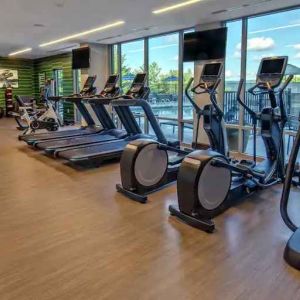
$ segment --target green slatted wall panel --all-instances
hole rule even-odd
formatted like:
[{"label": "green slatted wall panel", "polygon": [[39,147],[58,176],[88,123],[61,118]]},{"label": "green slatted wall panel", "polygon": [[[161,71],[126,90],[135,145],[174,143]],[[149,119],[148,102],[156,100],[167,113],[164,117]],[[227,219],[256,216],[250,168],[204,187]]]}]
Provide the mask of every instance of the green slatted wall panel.
[{"label": "green slatted wall panel", "polygon": [[[69,95],[73,93],[73,81],[72,58],[72,54],[70,53],[65,54],[38,59],[34,61],[34,67],[35,89],[35,93],[37,94],[39,93],[38,80],[39,73],[45,73],[47,79],[53,78],[53,69],[63,69],[63,95],[65,96]],[[73,119],[74,115],[74,110],[73,105],[68,103],[64,103],[64,109],[63,107],[64,115],[64,119]]]},{"label": "green slatted wall panel", "polygon": [[[34,81],[33,71],[34,69],[32,60],[17,59],[13,59],[0,57],[0,69],[7,69],[18,70],[19,83],[19,87],[14,89],[13,92],[14,95],[33,95],[34,93]],[[0,105],[1,107],[5,107],[4,88],[0,88]]]}]

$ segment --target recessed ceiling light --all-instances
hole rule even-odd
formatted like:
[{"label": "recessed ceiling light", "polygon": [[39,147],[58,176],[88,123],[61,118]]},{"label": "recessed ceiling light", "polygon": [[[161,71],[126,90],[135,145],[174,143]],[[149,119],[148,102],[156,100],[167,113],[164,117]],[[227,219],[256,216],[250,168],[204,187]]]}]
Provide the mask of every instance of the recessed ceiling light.
[{"label": "recessed ceiling light", "polygon": [[19,54],[22,54],[23,53],[32,51],[32,48],[24,48],[26,49],[19,50],[15,52],[13,52],[7,55],[10,56],[15,56]]},{"label": "recessed ceiling light", "polygon": [[203,1],[204,0],[189,0],[191,1],[187,1],[176,4],[166,7],[161,8],[153,11],[153,14],[159,14],[167,12],[173,10],[181,8],[187,6]]},{"label": "recessed ceiling light", "polygon": [[102,31],[125,24],[125,22],[123,21],[119,21],[99,27],[89,30],[79,33],[64,37],[59,39],[44,43],[39,45],[39,47],[44,47],[52,45],[74,39],[80,37],[84,36],[97,32]]}]

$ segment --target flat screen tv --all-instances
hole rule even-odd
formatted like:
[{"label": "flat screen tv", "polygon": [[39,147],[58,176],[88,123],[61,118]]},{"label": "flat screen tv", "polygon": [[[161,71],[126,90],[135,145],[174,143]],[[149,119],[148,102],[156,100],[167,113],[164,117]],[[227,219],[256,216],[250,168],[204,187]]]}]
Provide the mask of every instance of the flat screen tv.
[{"label": "flat screen tv", "polygon": [[83,47],[85,48],[80,48],[72,50],[72,68],[75,69],[80,69],[89,68],[90,66],[90,48],[88,47]]},{"label": "flat screen tv", "polygon": [[227,27],[211,30],[196,32],[188,33],[184,35],[184,53],[183,58],[184,62],[187,62],[203,60],[208,60],[225,59],[226,50],[227,32]]}]

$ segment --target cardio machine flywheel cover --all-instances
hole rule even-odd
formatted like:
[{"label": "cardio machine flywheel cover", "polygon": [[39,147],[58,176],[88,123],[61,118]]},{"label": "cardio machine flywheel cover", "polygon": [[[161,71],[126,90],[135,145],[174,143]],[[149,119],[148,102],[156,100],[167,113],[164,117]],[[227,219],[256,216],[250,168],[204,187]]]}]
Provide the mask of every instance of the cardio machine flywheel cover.
[{"label": "cardio machine flywheel cover", "polygon": [[166,151],[158,149],[158,143],[151,143],[142,148],[143,149],[139,152],[135,162],[134,169],[135,178],[139,184],[146,187],[150,187],[154,186],[159,183],[164,176],[167,170],[168,164],[168,155]]},{"label": "cardio machine flywheel cover", "polygon": [[[221,206],[222,203],[226,200],[231,184],[231,171],[228,169],[222,167],[218,167],[212,166],[211,162],[212,160],[209,161],[202,170],[198,183],[198,198],[199,202],[204,209],[211,211],[216,209]],[[223,157],[213,158],[213,159],[217,159],[223,162],[228,163]]]}]

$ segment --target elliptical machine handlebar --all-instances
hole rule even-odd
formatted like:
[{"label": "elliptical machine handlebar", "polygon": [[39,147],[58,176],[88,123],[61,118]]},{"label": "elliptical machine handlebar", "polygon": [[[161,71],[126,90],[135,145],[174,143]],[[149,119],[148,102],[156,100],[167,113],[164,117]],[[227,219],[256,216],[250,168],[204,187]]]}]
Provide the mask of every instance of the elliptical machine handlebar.
[{"label": "elliptical machine handlebar", "polygon": [[216,90],[218,87],[222,79],[220,78],[218,78],[215,83],[212,89],[208,89],[208,92],[210,96],[210,100],[218,115],[218,116],[222,118],[224,115],[223,111],[222,110],[219,106],[216,99]]},{"label": "elliptical machine handlebar", "polygon": [[[248,112],[251,117],[253,121],[253,124],[257,123],[258,114],[254,111],[247,105],[246,105],[244,101],[242,101],[242,97],[241,96],[245,81],[243,78],[241,78],[238,86],[237,95],[237,100],[242,107]],[[253,87],[256,88],[256,87],[257,86]]]},{"label": "elliptical machine handlebar", "polygon": [[[185,90],[185,94],[188,99],[192,105],[195,110],[197,115],[200,116],[202,114],[202,110],[192,98],[189,93],[189,91],[194,80],[193,76],[188,82],[186,87]],[[199,93],[194,90],[198,87],[197,86],[193,88],[192,87],[191,91],[196,94],[198,94]]]}]

